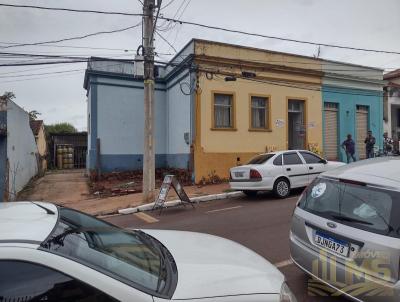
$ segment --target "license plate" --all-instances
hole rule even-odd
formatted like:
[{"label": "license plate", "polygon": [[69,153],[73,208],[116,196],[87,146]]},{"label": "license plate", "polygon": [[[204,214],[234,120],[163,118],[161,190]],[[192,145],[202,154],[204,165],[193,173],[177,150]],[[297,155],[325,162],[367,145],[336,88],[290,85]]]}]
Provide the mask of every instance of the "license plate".
[{"label": "license plate", "polygon": [[342,256],[347,257],[349,252],[349,244],[346,242],[342,241],[320,232],[316,232],[314,239],[315,244],[326,249]]},{"label": "license plate", "polygon": [[235,172],[234,175],[235,173],[235,177],[244,177],[244,172]]}]

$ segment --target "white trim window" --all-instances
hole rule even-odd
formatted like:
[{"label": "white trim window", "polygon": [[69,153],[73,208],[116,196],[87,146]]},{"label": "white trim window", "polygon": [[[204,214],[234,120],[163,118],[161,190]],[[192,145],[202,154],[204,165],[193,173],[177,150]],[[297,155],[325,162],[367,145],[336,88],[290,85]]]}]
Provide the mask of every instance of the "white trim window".
[{"label": "white trim window", "polygon": [[214,127],[217,128],[233,128],[233,96],[228,94],[214,94]]},{"label": "white trim window", "polygon": [[267,129],[269,124],[268,117],[268,98],[264,97],[252,96],[251,99],[251,128],[254,129]]}]

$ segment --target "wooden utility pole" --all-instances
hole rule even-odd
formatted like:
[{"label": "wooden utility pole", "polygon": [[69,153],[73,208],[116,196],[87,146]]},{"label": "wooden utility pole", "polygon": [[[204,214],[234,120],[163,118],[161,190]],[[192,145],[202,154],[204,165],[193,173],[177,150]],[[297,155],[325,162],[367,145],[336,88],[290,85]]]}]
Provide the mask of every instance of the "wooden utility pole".
[{"label": "wooden utility pole", "polygon": [[144,202],[150,202],[154,201],[155,179],[155,152],[154,129],[154,49],[153,42],[154,18],[155,0],[144,0],[143,5],[143,40],[144,62],[144,142],[143,165],[143,196]]}]

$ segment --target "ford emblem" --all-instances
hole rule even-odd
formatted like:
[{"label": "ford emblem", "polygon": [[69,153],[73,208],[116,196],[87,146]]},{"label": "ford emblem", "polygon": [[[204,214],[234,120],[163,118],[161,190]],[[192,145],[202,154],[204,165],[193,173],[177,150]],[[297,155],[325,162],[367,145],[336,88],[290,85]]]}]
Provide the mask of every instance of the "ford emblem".
[{"label": "ford emblem", "polygon": [[328,222],[327,225],[327,226],[331,228],[335,228],[338,226],[336,224],[332,222]]}]

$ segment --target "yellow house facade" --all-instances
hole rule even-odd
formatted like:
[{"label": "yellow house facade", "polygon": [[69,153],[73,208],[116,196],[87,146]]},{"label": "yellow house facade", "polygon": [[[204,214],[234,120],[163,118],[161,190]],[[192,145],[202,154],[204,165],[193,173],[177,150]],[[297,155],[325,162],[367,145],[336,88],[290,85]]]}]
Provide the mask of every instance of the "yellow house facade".
[{"label": "yellow house facade", "polygon": [[196,127],[194,145],[194,161],[195,181],[199,182],[215,177],[225,179],[229,178],[229,168],[239,164],[244,164],[254,155],[277,150],[292,149],[310,149],[322,153],[322,98],[320,89],[322,76],[321,65],[317,59],[207,41],[195,40],[194,59],[197,66],[197,87],[195,105]]}]

